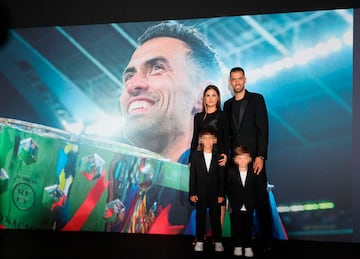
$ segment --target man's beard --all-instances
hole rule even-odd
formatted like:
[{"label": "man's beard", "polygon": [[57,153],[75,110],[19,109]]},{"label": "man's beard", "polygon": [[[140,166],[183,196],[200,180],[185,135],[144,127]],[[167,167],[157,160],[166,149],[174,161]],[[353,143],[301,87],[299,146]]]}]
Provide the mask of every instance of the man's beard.
[{"label": "man's beard", "polygon": [[161,123],[160,118],[155,118],[151,121],[143,119],[137,119],[130,122],[126,125],[126,129],[124,129],[124,135],[127,140],[133,145],[139,147],[155,152],[159,153],[162,151],[161,144],[164,140],[164,133],[162,133],[164,127]]},{"label": "man's beard", "polygon": [[237,89],[233,91],[236,93],[242,93],[244,91],[245,87],[243,87],[241,88],[237,90]]}]

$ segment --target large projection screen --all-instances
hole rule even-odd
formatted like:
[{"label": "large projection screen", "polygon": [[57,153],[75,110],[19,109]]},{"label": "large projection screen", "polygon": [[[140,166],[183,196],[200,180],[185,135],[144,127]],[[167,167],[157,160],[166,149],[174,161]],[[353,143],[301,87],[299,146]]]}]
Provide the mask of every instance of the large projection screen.
[{"label": "large projection screen", "polygon": [[[125,91],[123,74],[137,46],[137,39],[148,28],[165,21],[137,22],[20,28],[10,30],[8,41],[0,48],[0,127],[0,223],[3,228],[16,229],[40,229],[168,234],[193,234],[193,208],[188,201],[188,170],[186,160],[159,152],[158,144],[164,142],[163,136],[146,130],[145,122],[152,120],[145,116],[137,128],[124,114],[120,101]],[[227,81],[229,69],[241,65],[247,73],[247,90],[263,94],[268,108],[270,132],[269,153],[267,166],[272,204],[276,206],[276,215],[286,234],[278,238],[336,241],[354,241],[354,232],[352,156],[353,150],[353,57],[354,9],[335,9],[327,10],[175,20],[167,21],[195,28],[205,37],[221,62],[221,78],[216,78],[221,91],[223,102],[231,96]],[[185,102],[191,102],[205,86],[206,82],[194,87]],[[152,127],[157,131],[160,124],[168,125],[173,122],[165,116],[161,123],[157,120]],[[174,140],[174,145],[184,153],[183,146],[191,146],[187,138],[180,144]],[[177,112],[175,121],[188,117],[185,109]],[[140,100],[137,105],[147,108],[155,103],[155,99],[150,104]],[[191,130],[191,124],[184,119],[183,123]],[[155,117],[162,116],[160,108]]]}]

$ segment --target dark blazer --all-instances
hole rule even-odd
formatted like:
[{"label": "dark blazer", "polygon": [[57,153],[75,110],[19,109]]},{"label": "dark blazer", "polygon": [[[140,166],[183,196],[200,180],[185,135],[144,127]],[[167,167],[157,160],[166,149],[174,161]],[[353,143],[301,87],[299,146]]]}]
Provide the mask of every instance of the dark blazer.
[{"label": "dark blazer", "polygon": [[236,165],[233,165],[228,168],[227,174],[226,185],[227,195],[231,209],[234,211],[240,211],[242,205],[245,205],[245,208],[250,212],[254,210],[255,206],[256,184],[255,183],[255,175],[251,167],[249,166],[245,183],[245,186],[243,185],[241,180],[240,173]]},{"label": "dark blazer", "polygon": [[263,96],[257,93],[253,93],[246,90],[243,102],[243,112],[239,112],[239,122],[237,125],[235,116],[232,110],[234,101],[234,97],[227,100],[224,104],[224,110],[228,115],[230,122],[230,137],[231,149],[241,145],[246,146],[250,150],[251,156],[254,159],[259,156],[263,156],[267,160],[268,138],[268,119],[267,110]]},{"label": "dark blazer", "polygon": [[207,171],[204,155],[202,150],[193,152],[191,159],[190,173],[189,188],[189,196],[198,195],[199,200],[205,198],[225,197],[225,184],[224,167],[218,166],[218,153],[213,150],[212,158],[209,171]]}]

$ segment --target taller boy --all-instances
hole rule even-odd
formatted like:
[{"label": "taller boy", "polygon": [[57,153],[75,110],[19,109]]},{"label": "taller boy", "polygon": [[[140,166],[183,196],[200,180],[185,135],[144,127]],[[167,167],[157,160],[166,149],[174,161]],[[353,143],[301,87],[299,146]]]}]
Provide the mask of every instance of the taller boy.
[{"label": "taller boy", "polygon": [[209,209],[212,237],[215,242],[215,251],[220,252],[224,250],[221,240],[222,231],[220,218],[221,204],[225,198],[225,186],[224,167],[218,164],[219,155],[214,148],[217,140],[215,127],[210,126],[206,126],[201,129],[199,134],[200,140],[201,150],[197,150],[191,155],[189,190],[190,201],[196,204],[196,237],[197,241],[194,250],[197,251],[203,251],[207,209]]}]

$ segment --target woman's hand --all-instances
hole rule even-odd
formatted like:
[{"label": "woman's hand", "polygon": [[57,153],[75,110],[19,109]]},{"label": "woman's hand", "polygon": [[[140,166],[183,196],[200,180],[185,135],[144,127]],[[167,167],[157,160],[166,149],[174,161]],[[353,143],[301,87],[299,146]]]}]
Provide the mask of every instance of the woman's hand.
[{"label": "woman's hand", "polygon": [[192,195],[194,196],[190,196],[190,201],[195,203],[196,202],[198,201],[198,196],[196,195]]}]

